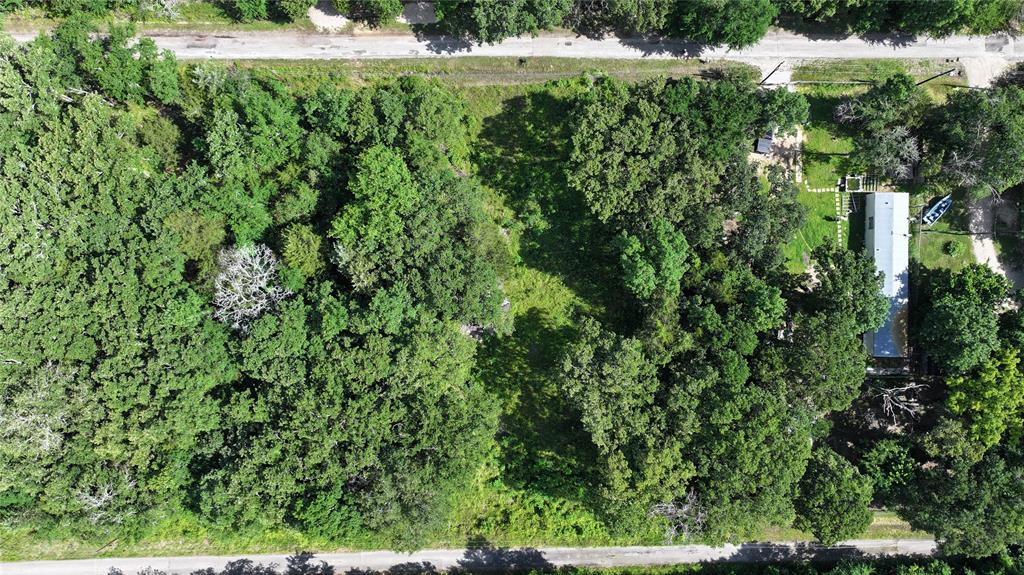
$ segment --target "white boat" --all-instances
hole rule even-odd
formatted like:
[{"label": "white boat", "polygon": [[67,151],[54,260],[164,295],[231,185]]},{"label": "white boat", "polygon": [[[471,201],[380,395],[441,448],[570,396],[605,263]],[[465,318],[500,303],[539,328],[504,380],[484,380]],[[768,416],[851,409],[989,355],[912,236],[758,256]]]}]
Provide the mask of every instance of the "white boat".
[{"label": "white boat", "polygon": [[922,223],[925,225],[929,225],[933,224],[946,213],[951,206],[953,201],[951,195],[947,195],[929,209],[922,218]]}]

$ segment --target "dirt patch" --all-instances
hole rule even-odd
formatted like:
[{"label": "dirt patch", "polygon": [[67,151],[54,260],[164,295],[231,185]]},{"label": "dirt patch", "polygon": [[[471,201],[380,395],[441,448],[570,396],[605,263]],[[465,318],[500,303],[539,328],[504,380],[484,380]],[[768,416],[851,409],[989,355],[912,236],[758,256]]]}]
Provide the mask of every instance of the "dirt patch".
[{"label": "dirt patch", "polygon": [[1009,65],[1009,63],[1005,58],[996,56],[984,56],[986,57],[967,58],[961,59],[969,85],[973,87],[988,87],[997,78],[1005,72]]},{"label": "dirt patch", "polygon": [[973,253],[977,262],[986,265],[993,271],[1008,278],[1015,288],[1024,287],[1024,270],[1017,268],[1011,267],[1000,261],[993,233],[995,217],[1005,221],[1011,221],[1016,218],[1016,208],[1011,201],[991,197],[972,201],[968,209],[969,217],[969,228]]},{"label": "dirt patch", "polygon": [[749,160],[760,166],[780,165],[794,175],[794,180],[798,183],[802,181],[802,171],[801,154],[804,135],[802,127],[798,126],[795,132],[788,135],[775,138],[771,153],[763,155],[752,151],[748,156]]},{"label": "dirt patch", "polygon": [[310,8],[307,14],[310,20],[317,29],[323,31],[338,31],[348,26],[351,21],[335,9],[331,0],[319,0],[315,5]]},{"label": "dirt patch", "polygon": [[418,1],[414,2],[405,2],[403,12],[398,18],[398,21],[406,24],[413,25],[431,24],[437,22],[436,14],[433,2],[429,1]]}]

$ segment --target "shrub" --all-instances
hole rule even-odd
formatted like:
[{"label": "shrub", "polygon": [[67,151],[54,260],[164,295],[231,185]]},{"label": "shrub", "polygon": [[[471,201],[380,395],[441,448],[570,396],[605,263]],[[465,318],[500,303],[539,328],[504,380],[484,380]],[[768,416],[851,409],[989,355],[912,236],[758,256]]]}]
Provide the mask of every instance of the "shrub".
[{"label": "shrub", "polygon": [[245,22],[256,20],[264,20],[268,18],[268,9],[267,0],[227,0],[225,4],[227,8],[234,18],[240,21]]},{"label": "shrub", "polygon": [[275,10],[282,17],[288,20],[294,21],[299,20],[307,16],[309,8],[315,4],[314,0],[274,0]]},{"label": "shrub", "polygon": [[943,252],[950,257],[958,257],[963,255],[966,251],[966,247],[963,243],[951,240],[945,243],[943,247]]},{"label": "shrub", "polygon": [[915,465],[906,447],[902,445],[897,441],[888,439],[877,442],[863,457],[861,465],[864,472],[872,481],[876,495],[882,502],[888,502],[897,495],[898,491],[912,481]]}]

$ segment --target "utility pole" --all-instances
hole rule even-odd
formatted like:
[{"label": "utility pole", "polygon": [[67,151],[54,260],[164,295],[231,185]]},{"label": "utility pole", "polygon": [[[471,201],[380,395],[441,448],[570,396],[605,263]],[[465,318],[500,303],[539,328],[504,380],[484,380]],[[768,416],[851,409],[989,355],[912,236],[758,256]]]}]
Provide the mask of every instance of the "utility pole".
[{"label": "utility pole", "polygon": [[781,61],[778,65],[761,80],[758,85],[764,85],[765,83],[771,76],[772,75],[779,70],[784,63],[784,61]]},{"label": "utility pole", "polygon": [[919,86],[937,78],[948,75],[957,70],[954,68],[941,73],[940,73],[921,81],[914,85]]}]

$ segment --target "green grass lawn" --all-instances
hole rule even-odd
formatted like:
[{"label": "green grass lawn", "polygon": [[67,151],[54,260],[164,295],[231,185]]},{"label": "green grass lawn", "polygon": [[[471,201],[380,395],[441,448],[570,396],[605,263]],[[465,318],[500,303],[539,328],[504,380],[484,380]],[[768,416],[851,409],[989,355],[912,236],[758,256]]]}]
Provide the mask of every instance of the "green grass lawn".
[{"label": "green grass lawn", "polygon": [[[847,155],[854,150],[854,136],[834,119],[834,109],[843,99],[865,92],[872,82],[877,82],[901,71],[921,80],[951,69],[961,70],[959,64],[938,60],[852,60],[840,61],[824,60],[804,64],[793,70],[793,81],[812,82],[800,85],[798,90],[807,97],[810,108],[809,121],[804,128],[803,159],[804,185],[808,188],[834,187],[838,179],[851,171]],[[960,268],[973,261],[969,237],[963,233],[967,229],[965,216],[955,205],[953,212],[923,232],[917,224],[912,226],[911,257],[926,267]],[[805,254],[823,241],[827,222],[833,227],[831,237],[835,237],[834,224],[824,219],[834,215],[834,200],[829,193],[829,200],[800,198],[809,209],[808,221],[796,239],[786,246],[787,264],[792,271],[803,269]],[[944,101],[949,92],[966,84],[962,76],[944,76],[924,84],[932,99],[938,102]],[[855,212],[845,224],[844,242],[851,249],[860,250],[863,244],[863,215]],[[915,194],[912,200],[912,215],[919,212],[913,207],[933,199],[931,195],[917,190],[915,186],[896,186],[895,188]],[[947,247],[950,242],[963,245],[959,247]]]},{"label": "green grass lawn", "polygon": [[566,404],[559,386],[561,356],[574,335],[576,313],[583,311],[614,323],[629,315],[607,278],[616,278],[617,261],[600,248],[605,232],[595,220],[582,213],[588,210],[583,199],[568,189],[563,168],[571,129],[567,108],[580,83],[570,80],[547,85],[471,86],[462,88],[479,127],[474,170],[509,223],[510,237],[517,240],[520,261],[505,282],[517,326],[513,336],[490,342],[480,352],[478,375],[501,401],[503,431],[472,492],[461,499],[448,538],[448,545],[471,532],[499,545],[583,545],[656,543],[662,530],[649,524],[646,529],[614,529],[596,513],[593,467],[596,459],[591,442]]},{"label": "green grass lawn", "polygon": [[809,118],[804,127],[804,139],[802,153],[804,182],[807,188],[835,187],[839,178],[849,172],[848,163],[848,156],[854,147],[853,135],[834,120],[834,110],[843,98],[863,92],[867,88],[863,86],[840,84],[817,84],[800,86],[799,90],[807,99],[809,106]]},{"label": "green grass lawn", "polygon": [[[120,534],[116,538],[96,536],[87,537],[58,528],[46,532],[0,527],[0,561],[139,556],[226,555],[269,553],[294,553],[301,550],[332,551],[385,548],[379,541],[356,541],[346,545],[310,536],[294,529],[276,528],[216,529],[192,515],[178,511],[172,514],[154,513],[152,523],[129,539]],[[544,546],[567,545],[583,546],[661,544],[660,534],[653,530],[644,537],[623,538],[610,536],[594,516],[573,509],[542,502],[528,491],[499,488],[492,484],[495,469],[483,469],[480,474],[479,492],[460,506],[448,532],[431,543],[433,548],[462,547],[469,543],[468,531],[477,542],[481,537],[493,546]],[[875,510],[872,523],[861,539],[931,539],[930,534],[914,530],[893,512]],[[809,541],[813,536],[790,527],[768,529],[759,541]],[[515,525],[518,531],[513,535],[502,534],[508,529],[503,525]]]},{"label": "green grass lawn", "polygon": [[[455,58],[443,58],[291,61],[287,60],[250,60],[233,62],[233,66],[255,70],[281,80],[300,93],[307,92],[326,82],[360,85],[404,75],[415,75],[438,79],[451,86],[475,89],[463,91],[473,103],[488,102],[492,108],[500,102],[522,92],[508,92],[510,85],[536,86],[548,81],[574,77],[587,73],[601,73],[628,80],[639,80],[656,76],[680,77],[700,75],[709,69],[734,68],[753,68],[739,63],[702,63],[697,60],[627,60],[542,57],[532,58],[467,56]],[[485,105],[476,110],[481,114],[491,113]]]},{"label": "green grass lawn", "polygon": [[[907,522],[899,518],[894,512],[886,511],[874,511],[872,523],[858,539],[932,539],[931,535],[925,532],[913,530]],[[771,541],[803,541],[813,539],[812,535],[793,528],[777,528],[767,533],[767,539]]]},{"label": "green grass lawn", "polygon": [[816,248],[830,241],[834,243],[837,239],[837,225],[842,226],[844,242],[848,235],[849,225],[846,221],[836,222],[835,197],[833,193],[822,193],[800,192],[798,198],[801,204],[805,206],[807,210],[806,222],[793,239],[785,245],[783,249],[788,269],[793,272],[801,272],[805,270],[812,251]]},{"label": "green grass lawn", "polygon": [[[912,238],[910,246],[911,258],[927,269],[949,269],[955,271],[975,262],[971,246],[971,240],[968,231],[967,199],[954,193],[954,204],[940,220],[930,226],[922,226],[918,217],[946,193],[925,187],[912,191],[911,202],[911,215],[913,220],[911,228]],[[955,248],[950,244],[960,244]]]},{"label": "green grass lawn", "polygon": [[840,99],[817,89],[812,89],[804,92],[810,105],[810,118],[804,128],[803,159],[804,184],[810,188],[818,188],[835,187],[838,179],[847,173],[848,154],[853,151],[853,138],[842,129],[833,119],[833,111]]}]

